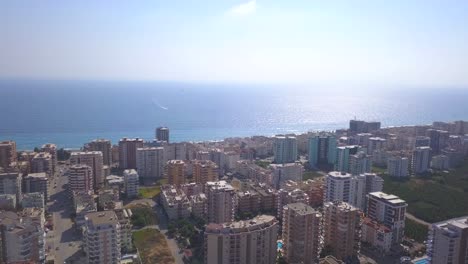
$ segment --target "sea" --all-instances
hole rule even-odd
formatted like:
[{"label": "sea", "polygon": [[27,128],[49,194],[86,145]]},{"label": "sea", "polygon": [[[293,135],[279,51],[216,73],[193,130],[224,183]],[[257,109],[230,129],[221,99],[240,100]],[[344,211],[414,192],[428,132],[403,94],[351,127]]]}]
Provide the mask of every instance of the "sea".
[{"label": "sea", "polygon": [[61,148],[80,148],[85,143],[97,138],[110,139],[115,145],[121,137],[153,139],[156,126],[169,126],[171,142],[219,140],[229,137],[241,137],[259,135],[272,135],[284,133],[298,133],[316,130],[332,130],[347,128],[351,119],[357,119],[382,122],[382,126],[429,124],[436,121],[468,120],[468,89],[458,88],[400,88],[377,86],[364,89],[357,87],[335,87],[316,85],[305,86],[248,84],[116,81],[60,81],[0,80],[0,140],[15,140],[19,150],[29,150],[47,143],[55,143]]}]

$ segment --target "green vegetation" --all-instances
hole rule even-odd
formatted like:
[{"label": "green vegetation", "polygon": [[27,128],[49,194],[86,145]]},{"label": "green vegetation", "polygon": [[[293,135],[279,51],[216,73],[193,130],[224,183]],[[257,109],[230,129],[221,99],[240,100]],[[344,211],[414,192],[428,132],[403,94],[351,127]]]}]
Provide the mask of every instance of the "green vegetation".
[{"label": "green vegetation", "polygon": [[152,208],[145,206],[135,206],[131,208],[132,212],[132,216],[131,219],[133,226],[138,227],[142,227],[147,226],[154,225],[158,223],[158,219],[156,214],[155,213]]},{"label": "green vegetation", "polygon": [[206,222],[203,219],[192,216],[190,219],[180,219],[176,221],[169,223],[168,227],[168,231],[167,235],[171,237],[176,237],[176,240],[180,248],[188,248],[192,250],[194,263],[198,262],[202,263],[204,258],[203,255],[203,233]]},{"label": "green vegetation", "polygon": [[373,173],[380,174],[378,175],[386,174],[387,170],[384,168],[376,166],[372,166],[371,172],[372,171]]},{"label": "green vegetation", "polygon": [[268,167],[271,163],[271,162],[263,160],[257,160],[256,159],[255,164],[263,168],[267,169]]},{"label": "green vegetation", "polygon": [[393,179],[388,176],[384,176],[385,183],[384,186],[384,192],[394,194],[405,200],[409,204],[408,211],[415,216],[428,222],[432,223],[468,214],[468,186],[468,161],[467,159],[461,167],[449,173],[437,172],[431,175],[419,177],[414,177],[407,180],[403,180]]},{"label": "green vegetation", "polygon": [[421,243],[427,239],[428,231],[428,227],[413,220],[406,218],[405,223],[405,235],[410,238],[415,240],[416,241]]},{"label": "green vegetation", "polygon": [[142,199],[143,198],[151,199],[160,194],[161,190],[161,187],[159,186],[152,186],[150,187],[141,187],[139,190],[139,195]]},{"label": "green vegetation", "polygon": [[162,263],[168,264],[175,263],[175,261],[171,253],[164,235],[159,232],[159,230],[153,229],[143,229],[133,233],[133,239],[135,247],[138,249],[143,264]]},{"label": "green vegetation", "polygon": [[316,171],[305,171],[303,174],[303,180],[314,179],[314,178],[323,177],[323,175]]}]

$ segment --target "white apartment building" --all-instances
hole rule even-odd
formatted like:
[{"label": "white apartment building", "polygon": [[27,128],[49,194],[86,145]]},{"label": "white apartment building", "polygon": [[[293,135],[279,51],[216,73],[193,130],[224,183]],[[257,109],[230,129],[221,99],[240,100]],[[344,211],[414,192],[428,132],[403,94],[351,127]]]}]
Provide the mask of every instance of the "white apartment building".
[{"label": "white apartment building", "polygon": [[272,176],[272,185],[276,188],[280,188],[281,185],[287,181],[291,180],[294,181],[302,181],[303,177],[304,167],[299,163],[285,163],[281,164],[271,164],[270,167],[273,171]]},{"label": "white apartment building", "polygon": [[468,263],[468,216],[452,219],[437,223],[434,223],[430,229],[427,244],[427,253],[429,257],[429,263],[434,264],[442,263],[459,264]]},{"label": "white apartment building", "polygon": [[392,245],[398,245],[402,240],[404,235],[405,221],[405,217],[406,209],[408,205],[405,201],[394,195],[387,194],[382,192],[372,192],[367,195],[367,217],[384,225],[391,229],[392,233]]},{"label": "white apartment building", "polygon": [[427,172],[430,168],[431,154],[431,148],[429,147],[418,147],[413,151],[412,160],[412,172],[415,174],[419,174]]},{"label": "white apartment building", "polygon": [[326,176],[325,183],[325,189],[324,202],[328,202],[341,201],[346,202],[362,210],[365,210],[366,204],[366,196],[368,193],[380,191],[383,189],[383,179],[375,174],[369,173],[353,176],[349,173],[331,172]]},{"label": "white apartment building", "polygon": [[392,156],[394,157],[389,157],[387,161],[387,172],[389,176],[401,178],[402,177],[408,177],[409,175],[409,162],[408,158],[400,156]]},{"label": "white apartment building", "polygon": [[116,264],[120,263],[121,253],[121,226],[118,217],[114,211],[103,211],[99,212],[93,212],[85,215],[85,223],[83,227],[83,239],[84,249],[87,255],[88,261],[89,264]]},{"label": "white apartment building", "polygon": [[123,251],[126,252],[130,252],[133,250],[132,231],[132,225],[131,218],[133,214],[132,213],[131,209],[118,209],[114,211],[118,219],[121,229],[121,246]]},{"label": "white apartment building", "polygon": [[137,172],[133,169],[128,169],[124,171],[124,184],[125,192],[128,198],[133,198],[138,196],[139,186],[139,176]]},{"label": "white apartment building", "polygon": [[137,148],[136,153],[136,166],[139,176],[143,178],[147,178],[156,180],[163,178],[165,161],[164,158],[164,147],[148,147],[146,148]]},{"label": "white apartment building", "polygon": [[234,263],[245,263],[270,264],[276,262],[277,248],[278,222],[273,216],[267,215],[261,215],[249,220],[226,223],[212,223],[208,224],[205,230],[205,264]]},{"label": "white apartment building", "polygon": [[287,163],[293,163],[297,160],[298,156],[298,147],[297,138],[294,136],[283,136],[279,135],[275,136],[273,145],[274,159],[274,163],[278,164]]},{"label": "white apartment building", "polygon": [[2,263],[42,263],[45,258],[45,234],[43,228],[44,221],[43,217],[31,216],[21,213],[17,213],[9,211],[0,211],[0,235],[2,239],[2,259],[0,259]]}]

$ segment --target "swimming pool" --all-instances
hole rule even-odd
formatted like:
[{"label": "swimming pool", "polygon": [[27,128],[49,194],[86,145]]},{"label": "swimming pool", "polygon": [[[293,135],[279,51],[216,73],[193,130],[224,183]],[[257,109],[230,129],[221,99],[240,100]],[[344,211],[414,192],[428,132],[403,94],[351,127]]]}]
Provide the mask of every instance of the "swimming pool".
[{"label": "swimming pool", "polygon": [[282,249],[283,245],[283,243],[279,241],[278,240],[277,245],[278,250]]},{"label": "swimming pool", "polygon": [[421,259],[413,263],[418,264],[425,264],[429,263],[428,259],[426,257],[425,259]]}]

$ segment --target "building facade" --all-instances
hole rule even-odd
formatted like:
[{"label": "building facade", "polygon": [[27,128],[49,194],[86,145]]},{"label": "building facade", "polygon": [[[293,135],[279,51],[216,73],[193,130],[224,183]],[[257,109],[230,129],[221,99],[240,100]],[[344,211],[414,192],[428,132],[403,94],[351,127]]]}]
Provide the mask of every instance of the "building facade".
[{"label": "building facade", "polygon": [[70,158],[70,165],[85,165],[89,166],[92,170],[93,180],[93,188],[97,189],[103,186],[105,179],[103,167],[103,156],[102,152],[98,151],[92,151],[88,152],[72,152]]},{"label": "building facade", "polygon": [[119,142],[119,167],[122,169],[136,169],[137,167],[137,149],[139,148],[143,148],[143,139],[135,138],[136,139],[122,138]]},{"label": "building facade", "polygon": [[273,149],[274,155],[274,163],[278,164],[287,163],[293,163],[297,160],[298,156],[298,145],[296,137],[292,136],[275,136],[274,141],[274,145]]},{"label": "building facade", "polygon": [[205,187],[207,199],[207,217],[208,223],[222,223],[231,222],[234,220],[235,204],[235,193],[233,187],[225,181],[218,181],[216,182],[207,182]]},{"label": "building facade", "polygon": [[121,251],[121,226],[118,217],[114,211],[103,211],[99,212],[93,212],[85,215],[85,223],[83,227],[83,241],[85,252],[86,252],[89,264],[100,264],[104,263],[109,264],[116,264],[120,263]]},{"label": "building facade", "polygon": [[345,202],[334,202],[324,203],[324,246],[332,249],[334,253],[333,255],[339,259],[346,260],[358,254],[360,250],[361,231],[362,219],[361,221],[362,212],[357,208]]},{"label": "building facade", "polygon": [[282,235],[284,255],[287,263],[295,263],[314,264],[318,262],[320,252],[322,247],[320,242],[322,230],[322,215],[311,207],[303,203],[293,203],[283,206],[283,220]]},{"label": "building facade", "polygon": [[276,262],[277,248],[278,222],[273,216],[265,215],[261,215],[249,220],[218,224],[212,223],[208,224],[205,230],[205,264],[214,264],[223,263],[230,264],[245,263],[270,264]]}]

